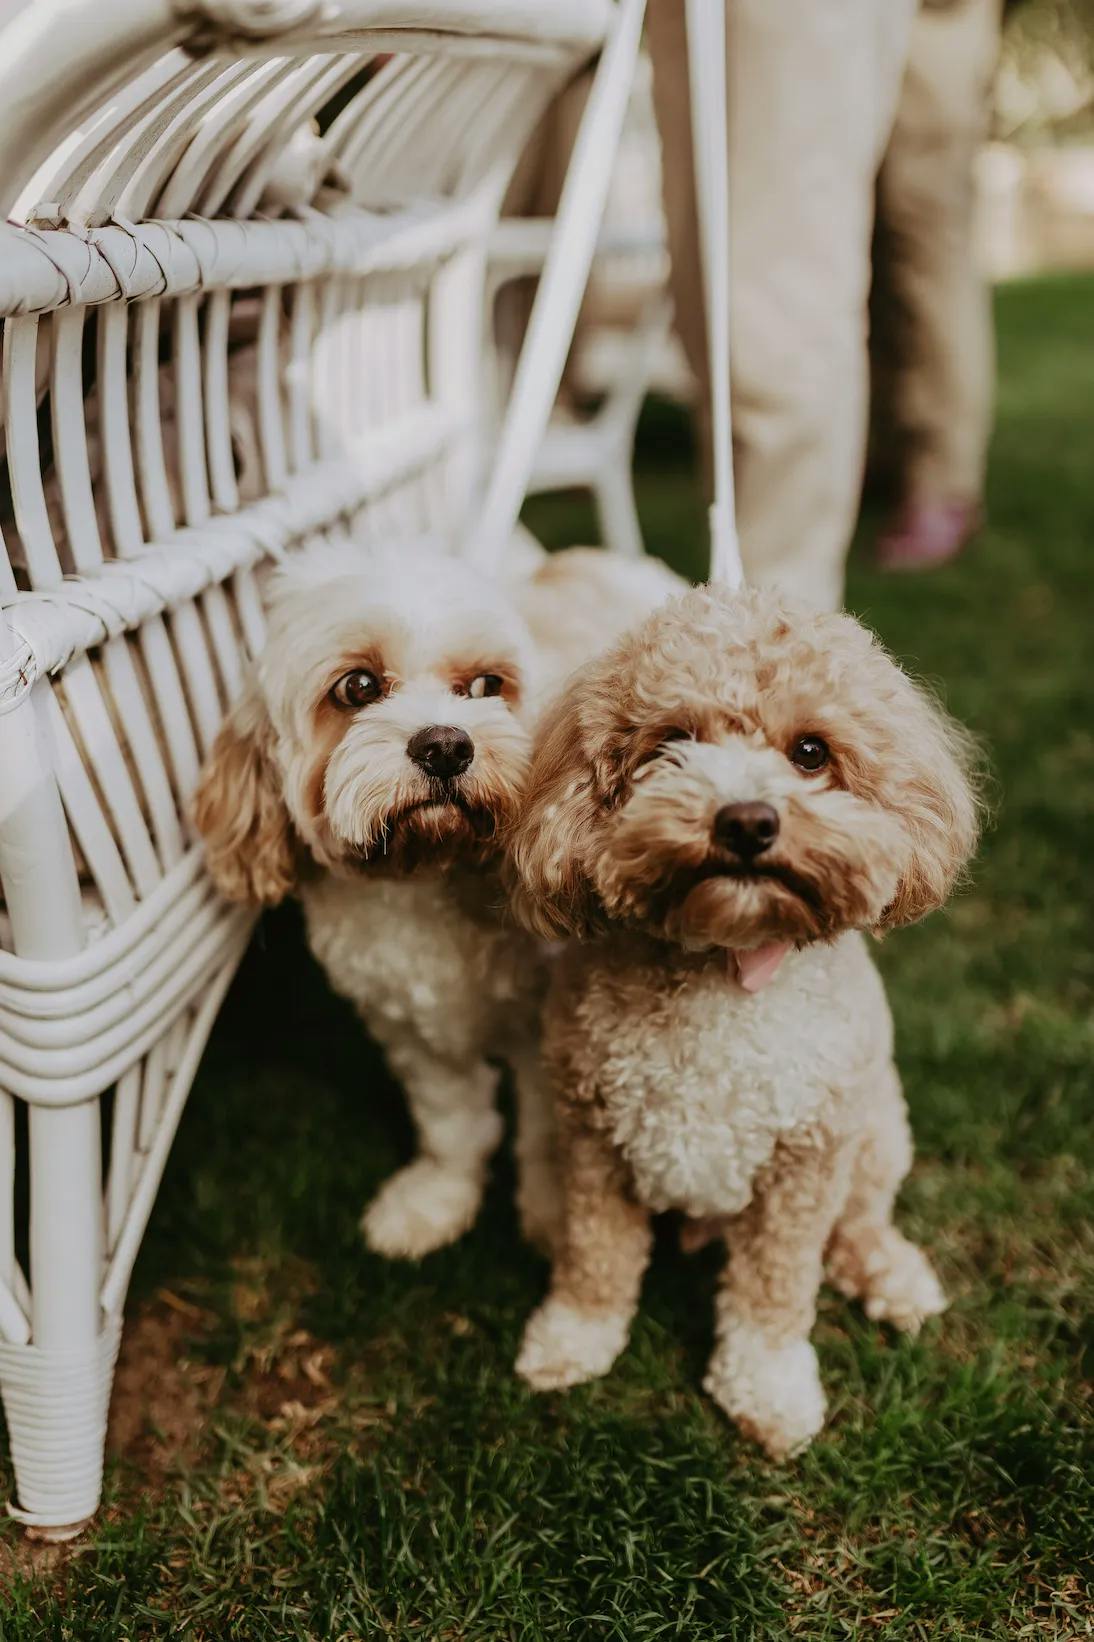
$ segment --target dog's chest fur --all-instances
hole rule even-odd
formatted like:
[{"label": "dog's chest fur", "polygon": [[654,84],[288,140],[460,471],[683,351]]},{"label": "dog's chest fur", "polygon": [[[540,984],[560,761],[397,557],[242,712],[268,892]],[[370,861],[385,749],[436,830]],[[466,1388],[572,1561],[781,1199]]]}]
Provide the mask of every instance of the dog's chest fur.
[{"label": "dog's chest fur", "polygon": [[732,1215],[747,1206],[756,1174],[768,1163],[779,1139],[819,1123],[839,1125],[841,1108],[890,1053],[889,1015],[881,984],[859,936],[849,935],[830,946],[819,945],[789,954],[771,983],[757,994],[745,993],[732,978],[724,952],[667,967],[618,947],[608,964],[588,964],[577,1007],[580,1047],[570,1038],[573,1062],[581,1061],[581,1081],[594,1086],[605,1124],[628,1162],[639,1198],[656,1211],[675,1207],[693,1215]]},{"label": "dog's chest fur", "polygon": [[474,880],[438,873],[405,878],[324,876],[303,888],[302,897],[310,945],[335,990],[354,1003],[372,1034],[387,1048],[407,1037],[447,1060],[462,1063],[505,1051],[509,1039],[527,1030],[535,1017],[542,981],[533,942],[500,919],[501,892],[494,879],[482,873]]}]

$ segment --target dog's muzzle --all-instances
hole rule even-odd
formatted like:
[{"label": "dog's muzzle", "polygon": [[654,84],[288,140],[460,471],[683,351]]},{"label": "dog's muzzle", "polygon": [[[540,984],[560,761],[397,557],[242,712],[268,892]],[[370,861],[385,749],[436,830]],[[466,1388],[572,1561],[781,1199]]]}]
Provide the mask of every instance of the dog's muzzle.
[{"label": "dog's muzzle", "polygon": [[762,802],[742,802],[723,805],[715,814],[712,829],[715,842],[742,861],[749,862],[770,848],[778,836],[780,828],[779,814],[770,804]]},{"label": "dog's muzzle", "polygon": [[466,771],[473,761],[475,751],[472,739],[465,731],[456,727],[435,725],[421,728],[408,741],[406,750],[409,758],[430,776],[443,780],[450,780]]}]

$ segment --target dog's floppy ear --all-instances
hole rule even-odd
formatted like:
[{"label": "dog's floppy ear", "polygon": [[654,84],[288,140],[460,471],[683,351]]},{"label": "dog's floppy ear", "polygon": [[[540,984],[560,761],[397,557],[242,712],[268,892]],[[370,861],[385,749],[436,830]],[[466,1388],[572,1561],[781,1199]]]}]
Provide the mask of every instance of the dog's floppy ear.
[{"label": "dog's floppy ear", "polygon": [[593,763],[584,744],[582,719],[590,684],[578,677],[547,712],[532,759],[528,788],[520,818],[509,837],[509,882],[515,915],[533,933],[549,938],[590,933],[597,921],[597,900],[588,869],[602,809]]},{"label": "dog's floppy ear", "polygon": [[257,687],[252,681],[223,724],[201,773],[193,805],[194,822],[205,843],[207,865],[220,893],[230,900],[275,906],[293,890],[296,877],[295,838],[271,750],[273,730]]},{"label": "dog's floppy ear", "polygon": [[915,922],[944,904],[975,850],[979,832],[980,805],[977,788],[978,752],[972,737],[945,713],[929,692],[902,674],[898,711],[894,718],[894,743],[889,763],[887,802],[901,817],[911,842],[910,857],[893,899],[886,909],[879,927],[885,929]]}]

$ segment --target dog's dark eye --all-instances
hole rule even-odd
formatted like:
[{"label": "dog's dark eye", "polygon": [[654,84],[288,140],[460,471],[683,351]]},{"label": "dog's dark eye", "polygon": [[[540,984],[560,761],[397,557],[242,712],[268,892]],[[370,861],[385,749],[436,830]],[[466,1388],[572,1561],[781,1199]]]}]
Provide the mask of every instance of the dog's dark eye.
[{"label": "dog's dark eye", "polygon": [[498,696],[502,693],[504,686],[504,679],[499,675],[491,673],[484,673],[473,679],[467,687],[467,695],[474,699]]},{"label": "dog's dark eye", "polygon": [[337,706],[352,710],[361,708],[375,701],[383,693],[380,681],[371,673],[365,670],[355,670],[343,675],[330,690],[329,697]]},{"label": "dog's dark eye", "polygon": [[803,735],[796,740],[790,752],[790,761],[800,770],[807,773],[814,773],[824,768],[830,762],[830,751],[825,741],[817,735]]}]

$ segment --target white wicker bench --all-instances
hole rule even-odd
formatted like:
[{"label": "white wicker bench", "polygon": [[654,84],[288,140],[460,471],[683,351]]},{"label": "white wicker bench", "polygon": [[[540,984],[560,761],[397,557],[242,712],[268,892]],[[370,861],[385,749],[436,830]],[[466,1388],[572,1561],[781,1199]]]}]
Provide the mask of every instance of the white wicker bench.
[{"label": "white wicker bench", "polygon": [[[0,33],[0,179],[9,225],[0,228],[4,476],[0,565],[0,1376],[23,1522],[64,1531],[92,1514],[99,1500],[106,1412],[127,1284],[190,1083],[251,924],[212,895],[185,814],[198,768],[262,633],[259,568],[316,535],[352,529],[361,540],[441,533],[488,559],[507,544],[555,391],[592,247],[641,29],[641,0],[308,0],[34,0]],[[486,252],[511,169],[549,99],[608,39],[558,217],[567,255],[550,253],[497,452],[484,451],[480,407]],[[327,119],[326,154],[298,202],[301,138],[316,114]],[[306,200],[327,159],[348,179],[349,193]]]}]

